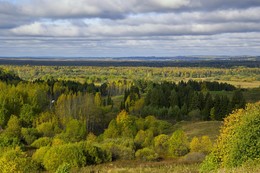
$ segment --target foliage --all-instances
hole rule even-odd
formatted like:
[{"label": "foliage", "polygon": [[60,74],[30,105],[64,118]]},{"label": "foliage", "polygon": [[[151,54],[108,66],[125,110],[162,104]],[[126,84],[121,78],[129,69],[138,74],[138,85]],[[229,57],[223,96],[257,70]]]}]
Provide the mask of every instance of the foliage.
[{"label": "foliage", "polygon": [[61,139],[65,140],[63,141],[72,142],[77,142],[84,139],[86,135],[86,128],[84,124],[85,123],[80,122],[79,120],[73,119],[71,120],[66,124],[65,131],[64,133],[60,134]]},{"label": "foliage", "polygon": [[200,152],[191,152],[187,154],[179,160],[183,163],[191,164],[192,163],[200,163],[204,160],[206,155],[204,153]]},{"label": "foliage", "polygon": [[36,148],[40,148],[46,146],[50,146],[52,142],[52,139],[48,137],[42,137],[40,138],[39,138],[32,143],[31,146]]},{"label": "foliage", "polygon": [[[219,137],[216,145],[213,149],[212,153],[210,154],[202,165],[202,170],[208,171],[208,169],[215,169],[219,167],[236,167],[241,165],[249,160],[259,159],[260,155],[260,143],[259,128],[260,118],[259,114],[260,110],[260,102],[253,104],[248,104],[245,109],[240,109],[231,114],[224,120],[224,124],[221,129],[221,133]],[[209,168],[205,170],[204,168]]]},{"label": "foliage", "polygon": [[167,154],[169,142],[168,143],[169,137],[170,136],[163,134],[161,134],[157,136],[154,139],[154,149],[158,154],[163,155]]},{"label": "foliage", "polygon": [[174,157],[182,156],[188,153],[189,152],[189,148],[188,141],[186,134],[181,130],[178,130],[173,133],[168,141],[169,143],[169,154]]},{"label": "foliage", "polygon": [[159,157],[157,153],[154,153],[156,152],[152,149],[148,148],[142,148],[144,149],[140,149],[136,151],[135,156],[136,158],[144,161],[155,161]]},{"label": "foliage", "polygon": [[145,131],[141,130],[139,130],[134,139],[135,143],[137,147],[137,148],[148,147],[152,145],[153,139],[153,131],[149,129]]},{"label": "foliage", "polygon": [[21,131],[22,137],[28,145],[32,144],[39,136],[39,131],[38,133],[37,129],[33,128],[22,128]]},{"label": "foliage", "polygon": [[112,153],[112,160],[129,160],[134,159],[135,147],[133,139],[129,138],[117,138],[113,139],[107,139],[103,141],[102,145],[104,148]]},{"label": "foliage", "polygon": [[201,139],[200,139],[196,137],[194,137],[190,143],[190,151],[193,152],[199,152],[207,154],[211,152],[212,148],[212,143],[209,137],[207,136],[202,136]]},{"label": "foliage", "polygon": [[52,137],[56,134],[58,133],[58,129],[56,128],[54,127],[56,127],[54,123],[50,122],[45,122],[40,124],[36,127],[38,131],[38,132],[42,134],[43,136],[48,137]]},{"label": "foliage", "polygon": [[44,167],[49,171],[55,171],[61,164],[66,163],[70,164],[71,167],[77,167],[84,166],[86,162],[86,157],[85,159],[84,153],[82,147],[77,144],[64,144],[66,145],[55,146],[51,147],[47,152],[44,157],[43,162]]},{"label": "foliage", "polygon": [[33,153],[32,158],[37,164],[43,166],[43,163],[44,157],[47,152],[50,148],[50,146],[46,146],[42,147],[38,149]]},{"label": "foliage", "polygon": [[59,166],[55,172],[56,173],[70,173],[71,166],[69,166],[71,165],[67,163],[63,163],[63,164]]},{"label": "foliage", "polygon": [[86,157],[86,160],[87,164],[98,164],[107,162],[112,161],[112,154],[109,150],[105,149],[102,146],[93,144],[94,143],[87,142],[84,147],[84,153]]},{"label": "foliage", "polygon": [[13,172],[37,172],[38,168],[37,166],[30,157],[26,157],[28,156],[18,148],[14,148],[16,149],[12,149],[4,153],[2,157],[0,159],[0,172],[4,173]]}]

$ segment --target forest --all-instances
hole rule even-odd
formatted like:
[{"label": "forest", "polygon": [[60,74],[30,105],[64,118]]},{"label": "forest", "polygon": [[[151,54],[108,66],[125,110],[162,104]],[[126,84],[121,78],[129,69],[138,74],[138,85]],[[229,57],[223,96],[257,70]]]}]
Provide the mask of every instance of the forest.
[{"label": "forest", "polygon": [[[189,169],[194,169],[198,172],[208,172],[214,170],[226,170],[238,172],[247,169],[251,172],[256,172],[260,170],[259,164],[260,152],[259,148],[260,98],[260,69],[253,67],[239,67],[235,66],[231,68],[207,67],[200,68],[194,67],[124,67],[62,66],[23,66],[1,65],[0,71],[0,172],[91,172],[106,171],[109,163],[134,165],[130,168],[124,168],[136,172],[153,172],[145,166],[136,171],[137,162],[154,166],[154,172],[163,171],[155,165],[161,163],[175,165],[170,172],[178,171],[183,164]],[[191,126],[191,131],[200,131],[196,134],[191,134],[187,128]]]}]

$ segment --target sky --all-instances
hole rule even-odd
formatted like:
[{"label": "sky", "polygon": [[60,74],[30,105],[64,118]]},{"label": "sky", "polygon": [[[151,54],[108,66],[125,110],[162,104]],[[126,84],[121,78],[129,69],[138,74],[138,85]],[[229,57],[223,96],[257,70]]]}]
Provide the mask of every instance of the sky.
[{"label": "sky", "polygon": [[225,55],[232,56],[247,55],[251,56],[260,55],[260,0],[0,0],[0,57],[22,57],[26,56],[35,57],[43,56],[58,57],[118,57],[141,56],[178,56],[201,55]]}]

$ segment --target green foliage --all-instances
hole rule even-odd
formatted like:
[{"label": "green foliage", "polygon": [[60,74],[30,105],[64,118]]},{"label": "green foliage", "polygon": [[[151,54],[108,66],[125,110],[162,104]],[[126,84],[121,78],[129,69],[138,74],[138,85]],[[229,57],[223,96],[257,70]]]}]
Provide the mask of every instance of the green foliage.
[{"label": "green foliage", "polygon": [[112,138],[121,137],[133,137],[136,135],[137,131],[136,118],[132,116],[129,116],[127,112],[124,110],[117,115],[116,120],[112,120],[109,125],[108,127],[109,128],[105,130],[104,135],[105,138],[109,138],[114,137]]},{"label": "green foliage", "polygon": [[39,148],[46,146],[50,146],[52,142],[52,139],[48,137],[42,137],[34,141],[31,145],[32,147]]},{"label": "green foliage", "polygon": [[154,161],[159,158],[158,154],[156,153],[155,152],[153,149],[147,148],[142,148],[144,149],[140,149],[136,151],[135,156],[136,158],[144,161]]},{"label": "green foliage", "polygon": [[38,133],[37,129],[33,128],[22,128],[21,131],[22,137],[28,145],[29,145],[35,141],[39,136],[39,131]]},{"label": "green foliage", "polygon": [[79,121],[80,120],[73,119],[71,120],[66,124],[65,131],[62,135],[61,133],[61,138],[65,140],[65,141],[72,142],[77,142],[85,138],[86,134],[86,129],[85,124]]},{"label": "green foliage", "polygon": [[168,143],[169,137],[170,136],[163,134],[161,134],[157,136],[154,139],[154,149],[158,154],[162,155],[166,155],[168,150],[168,146],[169,142]]},{"label": "green foliage", "polygon": [[43,164],[47,171],[53,171],[57,170],[58,167],[64,163],[68,163],[72,168],[75,167],[77,167],[84,166],[86,162],[86,158],[84,155],[84,154],[83,150],[81,146],[77,144],[64,144],[66,145],[55,146],[50,148],[45,155],[43,160]]},{"label": "green foliage", "polygon": [[13,137],[14,139],[15,137],[20,138],[21,136],[21,128],[19,118],[13,115],[12,115],[9,120],[7,126],[7,127],[4,132],[5,135],[11,138]]},{"label": "green foliage", "polygon": [[56,134],[59,133],[60,130],[55,123],[51,122],[45,122],[40,124],[36,127],[38,131],[38,132],[42,134],[43,136],[48,137],[52,137]]},{"label": "green foliage", "polygon": [[59,166],[57,170],[56,169],[55,173],[70,173],[71,166],[69,166],[71,165],[67,163],[63,163],[63,164]]},{"label": "green foliage", "polygon": [[112,160],[130,160],[134,159],[135,147],[133,139],[129,138],[116,138],[114,139],[107,139],[104,141],[103,141],[102,145],[104,148],[112,153]]},{"label": "green foliage", "polygon": [[2,157],[0,159],[0,172],[4,173],[15,172],[25,172],[23,173],[30,172],[37,172],[38,168],[37,166],[30,157],[26,157],[28,156],[18,148],[14,149],[12,149],[4,153]]},{"label": "green foliage", "polygon": [[37,164],[43,166],[43,163],[44,157],[47,152],[50,148],[50,146],[44,146],[46,147],[42,147],[38,149],[33,153],[32,158]]},{"label": "green foliage", "polygon": [[248,104],[244,110],[240,109],[235,112],[226,118],[225,118],[223,127],[221,129],[221,133],[218,139],[217,143],[212,152],[207,158],[201,166],[203,171],[208,167],[211,169],[215,169],[219,167],[236,167],[241,165],[249,160],[254,160],[260,158],[260,149],[259,151],[260,145],[260,137],[259,133],[260,129],[259,122],[260,124],[260,102],[253,104]]},{"label": "green foliage", "polygon": [[207,136],[202,136],[200,140],[198,139],[200,138],[194,137],[190,143],[190,148],[191,152],[199,152],[207,154],[210,152],[211,152],[212,148],[212,146],[213,146],[211,141],[209,137]]},{"label": "green foliage", "polygon": [[32,106],[28,104],[23,104],[22,108],[21,106],[20,119],[21,121],[24,126],[30,126],[32,123],[35,116],[35,114]]},{"label": "green foliage", "polygon": [[153,139],[153,131],[149,129],[145,131],[142,130],[138,131],[138,132],[135,137],[134,139],[135,145],[136,143],[137,148],[148,147],[152,145]]},{"label": "green foliage", "polygon": [[189,152],[188,143],[189,145],[188,140],[186,135],[182,130],[178,130],[174,132],[168,141],[169,143],[169,154],[174,157],[182,156],[188,153]]},{"label": "green foliage", "polygon": [[86,157],[86,160],[87,164],[98,164],[112,161],[112,153],[108,150],[103,148],[102,146],[93,144],[94,143],[87,142],[84,147],[84,153]]}]

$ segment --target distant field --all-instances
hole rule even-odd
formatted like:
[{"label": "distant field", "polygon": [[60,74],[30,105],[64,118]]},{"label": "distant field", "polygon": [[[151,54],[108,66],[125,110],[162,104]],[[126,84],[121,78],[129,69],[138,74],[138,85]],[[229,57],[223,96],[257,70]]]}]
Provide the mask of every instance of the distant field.
[{"label": "distant field", "polygon": [[259,88],[260,86],[260,81],[255,81],[249,82],[241,80],[242,81],[223,81],[225,80],[221,81],[223,80],[217,82],[223,82],[231,84],[239,88]]}]

